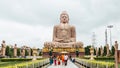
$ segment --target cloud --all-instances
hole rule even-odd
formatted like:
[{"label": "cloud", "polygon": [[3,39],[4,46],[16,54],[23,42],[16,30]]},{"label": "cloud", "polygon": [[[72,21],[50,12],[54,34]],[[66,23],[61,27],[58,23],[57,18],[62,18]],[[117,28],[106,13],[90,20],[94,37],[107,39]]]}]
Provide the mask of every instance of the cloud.
[{"label": "cloud", "polygon": [[[104,45],[104,31],[106,28],[106,26],[112,23],[114,26],[112,30],[113,32],[112,34],[113,40],[119,40],[117,36],[119,36],[119,29],[120,27],[118,27],[120,20],[120,1],[116,0],[75,0],[76,1],[70,0],[34,0],[36,1],[30,0],[1,0],[0,3],[0,40],[5,39],[6,41],[7,42],[11,44],[18,43],[19,46],[23,45],[38,46],[43,47],[44,40],[45,41],[52,41],[52,36],[53,26],[57,24],[59,24],[59,16],[62,11],[66,10],[68,13],[70,17],[70,24],[74,25],[76,28],[77,36],[77,40],[79,41],[83,41],[85,44],[85,46],[91,44],[91,40],[92,32],[95,32],[96,34],[96,40],[99,46],[100,45]],[[117,28],[117,32],[116,30]]]},{"label": "cloud", "polygon": [[7,43],[13,45],[16,43],[17,44],[19,45],[17,46],[29,45],[27,46],[35,47],[33,46],[37,47],[42,48],[45,41],[50,41],[52,36],[52,32],[51,34],[52,30],[51,30],[52,28],[51,27],[47,27],[39,25],[34,26],[28,25],[21,23],[16,22],[14,21],[10,21],[0,20],[0,22],[3,22],[1,23],[0,24],[0,28],[1,26],[0,33],[0,40],[6,40]]}]

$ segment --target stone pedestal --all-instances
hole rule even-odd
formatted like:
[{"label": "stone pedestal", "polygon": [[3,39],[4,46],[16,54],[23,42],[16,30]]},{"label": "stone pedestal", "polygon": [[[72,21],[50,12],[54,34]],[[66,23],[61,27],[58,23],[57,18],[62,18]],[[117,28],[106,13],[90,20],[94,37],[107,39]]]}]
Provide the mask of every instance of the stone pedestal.
[{"label": "stone pedestal", "polygon": [[25,50],[24,47],[21,51],[21,57],[25,57]]},{"label": "stone pedestal", "polygon": [[3,39],[1,46],[2,46],[1,51],[2,56],[5,57],[6,48],[6,44],[4,40]]},{"label": "stone pedestal", "polygon": [[98,57],[98,48],[96,46],[96,57]]},{"label": "stone pedestal", "polygon": [[94,60],[94,48],[92,47],[91,46],[90,51],[91,55],[90,60]]},{"label": "stone pedestal", "polygon": [[103,56],[103,47],[101,46],[100,50],[101,52],[101,56]]},{"label": "stone pedestal", "polygon": [[117,50],[117,56],[118,62],[120,65],[120,50]]},{"label": "stone pedestal", "polygon": [[118,62],[120,59],[120,51],[118,49],[118,44],[116,40],[114,45],[115,51],[115,68],[118,68],[118,63],[120,62]]},{"label": "stone pedestal", "polygon": [[106,45],[107,55],[106,54],[107,57],[110,56],[109,49],[109,45],[108,44]]},{"label": "stone pedestal", "polygon": [[37,53],[37,49],[35,48],[31,49],[33,50],[33,60],[36,60]]},{"label": "stone pedestal", "polygon": [[[61,52],[65,51],[69,53],[65,53],[68,54],[69,57],[71,54],[72,57],[76,57],[76,49],[74,48],[53,48],[52,53],[52,55],[59,55],[64,54]],[[43,48],[42,53],[43,51],[43,57],[49,57],[49,49],[47,48]],[[84,56],[85,55],[85,51],[84,48],[80,48],[78,49],[79,53],[79,56]]]},{"label": "stone pedestal", "polygon": [[14,56],[16,59],[17,55],[17,44],[15,44],[14,49]]}]

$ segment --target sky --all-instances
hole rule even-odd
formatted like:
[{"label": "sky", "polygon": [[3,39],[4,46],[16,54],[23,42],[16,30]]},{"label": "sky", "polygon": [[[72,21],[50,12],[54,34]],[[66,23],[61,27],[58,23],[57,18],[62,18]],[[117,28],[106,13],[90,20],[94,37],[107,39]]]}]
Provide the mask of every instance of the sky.
[{"label": "sky", "polygon": [[[67,11],[70,17],[69,24],[74,25],[76,28],[76,36],[77,41],[82,41],[84,44],[84,46],[91,45],[92,43],[93,33],[95,33],[95,43],[97,43],[93,46],[97,47],[104,46],[105,44],[105,29],[107,29],[108,35],[108,45],[110,42],[110,29],[107,28],[108,25],[113,25],[113,28],[111,28],[111,32],[112,44],[117,40],[120,45],[120,42],[120,0],[0,0],[0,41],[5,40],[7,45],[13,45],[16,43],[18,47],[20,47],[24,45],[31,47],[42,48],[44,47],[44,42],[48,41],[52,41],[53,29],[54,25],[56,25],[60,23],[59,16],[60,18],[60,13],[63,11]],[[119,45],[119,50],[120,48],[120,46]]]}]

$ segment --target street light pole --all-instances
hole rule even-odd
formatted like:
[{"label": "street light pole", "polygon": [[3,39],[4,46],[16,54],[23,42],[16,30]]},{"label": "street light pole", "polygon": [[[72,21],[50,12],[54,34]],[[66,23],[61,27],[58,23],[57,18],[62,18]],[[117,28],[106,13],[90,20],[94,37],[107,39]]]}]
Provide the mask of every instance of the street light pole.
[{"label": "street light pole", "polygon": [[107,28],[105,31],[105,45],[109,44],[108,43],[107,40],[108,42],[107,37]]},{"label": "street light pole", "polygon": [[113,28],[113,25],[108,25],[110,26],[106,26],[110,29],[110,48],[112,45],[112,41],[111,32],[111,28]]}]

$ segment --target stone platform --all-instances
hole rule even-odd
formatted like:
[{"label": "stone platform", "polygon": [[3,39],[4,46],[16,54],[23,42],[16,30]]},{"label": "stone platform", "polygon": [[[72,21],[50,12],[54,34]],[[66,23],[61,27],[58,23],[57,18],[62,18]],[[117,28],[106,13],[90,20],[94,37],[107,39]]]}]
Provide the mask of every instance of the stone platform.
[{"label": "stone platform", "polygon": [[[76,55],[76,49],[79,53],[79,56],[84,56],[85,52],[84,53],[84,48],[77,48],[79,49],[71,48],[55,48],[51,49],[47,48],[43,48],[43,52],[42,50],[43,54],[43,57],[49,57],[49,51],[53,52],[52,53],[52,55],[57,55],[66,54],[70,56],[71,55],[73,57],[77,56]],[[65,52],[67,53],[62,53]]]}]

